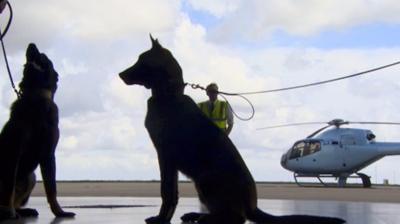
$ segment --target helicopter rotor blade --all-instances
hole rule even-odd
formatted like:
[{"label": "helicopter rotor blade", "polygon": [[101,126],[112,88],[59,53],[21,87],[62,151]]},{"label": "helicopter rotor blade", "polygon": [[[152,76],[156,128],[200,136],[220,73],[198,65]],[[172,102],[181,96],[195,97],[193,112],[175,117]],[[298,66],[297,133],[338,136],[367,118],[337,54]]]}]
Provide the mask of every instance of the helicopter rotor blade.
[{"label": "helicopter rotor blade", "polygon": [[319,129],[310,135],[306,137],[308,138],[311,138],[318,134],[320,132],[333,125],[331,124],[328,125],[323,127]]},{"label": "helicopter rotor blade", "polygon": [[265,127],[256,129],[257,130],[261,130],[277,128],[295,126],[309,125],[324,124],[328,124],[328,125],[321,128],[314,132],[306,138],[311,138],[313,137],[322,131],[331,126],[335,126],[336,128],[340,128],[341,125],[356,124],[363,124],[386,125],[400,125],[400,122],[385,122],[365,121],[345,121],[341,119],[334,119],[328,122],[309,122],[293,123],[280,125],[270,126]]},{"label": "helicopter rotor blade", "polygon": [[368,122],[370,121],[365,122],[351,121],[347,123],[354,124],[376,124],[380,125],[378,124],[389,125],[400,125],[400,123],[398,122]]},{"label": "helicopter rotor blade", "polygon": [[258,130],[271,129],[276,128],[287,127],[294,126],[309,125],[322,124],[326,124],[326,122],[303,122],[301,123],[293,123],[280,125],[270,126],[259,128],[255,129]]}]

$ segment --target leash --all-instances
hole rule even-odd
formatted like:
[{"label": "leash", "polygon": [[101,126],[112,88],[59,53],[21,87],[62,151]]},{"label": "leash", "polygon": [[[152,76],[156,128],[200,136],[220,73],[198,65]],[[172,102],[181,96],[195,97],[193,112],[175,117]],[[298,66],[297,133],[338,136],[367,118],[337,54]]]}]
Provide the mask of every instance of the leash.
[{"label": "leash", "polygon": [[227,103],[235,117],[236,117],[240,120],[244,121],[248,121],[252,119],[253,118],[255,114],[255,110],[254,106],[250,100],[244,96],[240,94],[232,95],[229,96],[237,96],[243,99],[250,105],[251,109],[251,113],[249,117],[242,117],[238,115],[232,107],[228,100],[227,99],[222,92],[218,92],[218,93]]},{"label": "leash", "polygon": [[7,0],[7,4],[9,11],[9,15],[10,13],[9,19],[5,28],[3,32],[2,32],[0,27],[0,41],[1,43],[3,56],[5,61],[7,70],[11,85],[13,89],[17,96],[17,98],[21,98],[21,93],[17,89],[14,82],[9,64],[6,51],[5,48],[4,40],[3,39],[7,33],[11,24],[13,17],[13,11],[10,3]]},{"label": "leash", "polygon": [[[218,94],[226,101],[234,116],[243,121],[247,121],[251,120],[254,116],[255,114],[255,110],[254,106],[250,100],[241,94],[233,93],[227,94],[223,92],[218,91]],[[251,110],[251,115],[248,117],[242,117],[237,114],[226,97],[223,95],[233,96],[237,96],[245,100],[250,106],[252,111]],[[185,83],[184,86],[190,85],[189,86],[193,89],[200,89],[204,91],[207,89],[198,84]]]},{"label": "leash", "polygon": [[10,3],[7,1],[6,5],[8,6],[9,10],[10,16],[5,29],[1,35],[0,36],[2,40],[3,38],[7,33],[11,24],[13,16],[13,11]]},{"label": "leash", "polygon": [[[234,93],[218,91],[218,94],[226,100],[234,115],[239,119],[245,121],[251,120],[254,117],[255,111],[254,107],[251,101],[243,95],[251,95],[267,93],[283,91],[291,90],[301,88],[309,87],[328,83],[338,81],[363,75],[388,68],[393,66],[400,65],[400,60],[392,63],[377,67],[367,70],[363,71],[353,74],[339,77],[327,80],[312,83],[283,88],[267,90],[258,91],[250,92]],[[238,116],[237,114],[233,109],[231,105],[224,95],[229,96],[236,96],[240,97],[246,101],[250,106],[252,110],[250,117],[245,118]],[[198,84],[185,83],[185,86],[189,85],[191,88],[196,89],[206,90],[204,87]]]},{"label": "leash", "polygon": [[295,89],[308,87],[325,84],[327,83],[334,82],[359,76],[374,72],[380,70],[395,66],[400,64],[400,60],[392,63],[377,67],[367,70],[352,74],[331,79],[312,83],[283,88],[267,90],[256,91],[252,92],[234,93],[230,93],[222,92],[223,94],[228,95],[238,95],[236,94],[245,95],[251,95],[258,94],[275,92],[291,90]]}]

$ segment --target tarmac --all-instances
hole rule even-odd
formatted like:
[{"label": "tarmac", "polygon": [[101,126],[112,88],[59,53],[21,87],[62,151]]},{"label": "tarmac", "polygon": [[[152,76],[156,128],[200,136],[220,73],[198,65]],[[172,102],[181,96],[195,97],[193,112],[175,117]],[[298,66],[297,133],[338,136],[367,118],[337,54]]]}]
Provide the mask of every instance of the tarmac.
[{"label": "tarmac", "polygon": [[[32,197],[28,206],[37,209],[40,214],[38,218],[24,219],[2,222],[6,224],[37,224],[68,224],[72,223],[87,224],[113,224],[144,223],[145,218],[158,214],[158,210],[161,203],[160,198],[124,197],[62,197],[58,199],[66,211],[71,211],[76,213],[76,217],[67,219],[55,218],[49,209],[45,197]],[[288,200],[274,200],[262,199],[258,201],[260,209],[275,215],[294,214],[304,214],[341,217],[346,220],[350,224],[393,224],[400,223],[400,204],[394,203],[347,202],[343,201],[322,201]],[[195,198],[181,198],[171,224],[181,224],[180,216],[187,212],[195,211],[199,211],[199,201]]]},{"label": "tarmac", "polygon": [[[27,207],[37,209],[40,215],[36,218],[0,222],[7,224],[76,224],[91,224],[95,223],[102,224],[130,224],[143,223],[146,218],[157,215],[161,204],[159,182],[155,181],[140,181],[116,182],[104,181],[92,182],[80,181],[76,182],[58,182],[58,200],[65,210],[77,213],[74,219],[55,218],[51,212],[46,201],[42,183],[37,184]],[[376,185],[368,189],[352,186],[345,188],[299,187],[293,184],[277,183],[257,183],[258,195],[258,206],[266,212],[276,215],[302,214],[339,217],[346,220],[350,224],[400,224],[400,186],[390,186]],[[171,224],[181,224],[180,216],[188,212],[199,211],[200,206],[193,184],[189,182],[179,182],[180,200]]]}]

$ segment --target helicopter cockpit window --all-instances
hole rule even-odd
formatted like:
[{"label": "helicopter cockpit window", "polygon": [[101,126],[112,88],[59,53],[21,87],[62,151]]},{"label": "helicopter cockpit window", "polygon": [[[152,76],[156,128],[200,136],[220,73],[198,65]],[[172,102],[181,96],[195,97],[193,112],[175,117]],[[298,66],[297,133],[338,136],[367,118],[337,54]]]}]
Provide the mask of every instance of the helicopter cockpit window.
[{"label": "helicopter cockpit window", "polygon": [[321,150],[321,142],[319,141],[302,141],[298,142],[293,146],[291,151],[290,158],[288,159],[292,159],[309,155],[317,152]]},{"label": "helicopter cockpit window", "polygon": [[368,141],[373,142],[374,142],[376,137],[375,134],[371,133],[368,133],[366,137]]}]

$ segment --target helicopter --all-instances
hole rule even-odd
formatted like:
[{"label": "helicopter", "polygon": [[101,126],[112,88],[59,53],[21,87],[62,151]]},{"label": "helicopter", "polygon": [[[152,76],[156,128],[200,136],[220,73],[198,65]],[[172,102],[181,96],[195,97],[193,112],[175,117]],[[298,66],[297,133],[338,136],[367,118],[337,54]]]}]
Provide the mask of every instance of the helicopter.
[{"label": "helicopter", "polygon": [[296,184],[300,186],[306,186],[299,182],[298,178],[317,178],[320,183],[324,186],[329,186],[320,178],[334,178],[338,180],[337,187],[345,187],[348,178],[361,178],[363,187],[367,188],[371,187],[371,182],[369,176],[359,171],[386,156],[396,155],[400,155],[400,142],[377,142],[375,134],[371,130],[352,128],[342,128],[341,125],[358,124],[375,124],[400,125],[400,123],[390,122],[355,122],[345,121],[341,119],[335,119],[328,122],[310,122],[281,125],[266,127],[260,129],[265,129],[292,126],[314,124],[328,124],[319,129],[304,139],[296,141],[290,149],[281,156],[281,166],[286,169],[293,172]]}]

